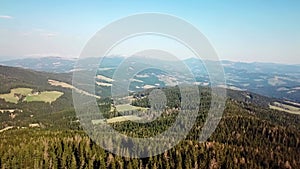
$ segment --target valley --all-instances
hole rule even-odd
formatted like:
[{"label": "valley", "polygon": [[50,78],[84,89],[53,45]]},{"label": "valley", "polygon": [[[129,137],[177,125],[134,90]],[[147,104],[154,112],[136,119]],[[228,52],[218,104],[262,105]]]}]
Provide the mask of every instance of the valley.
[{"label": "valley", "polygon": [[0,169],[300,169],[300,47],[300,0],[278,1],[249,0],[245,1],[230,0],[226,1],[126,1],[122,0],[106,1],[49,1],[30,0],[26,1],[4,0],[0,2]]},{"label": "valley", "polygon": [[[269,97],[273,97],[281,99],[285,99],[296,102],[300,102],[300,89],[299,87],[300,71],[299,65],[288,65],[269,63],[263,63],[255,62],[251,63],[235,62],[225,60],[220,62],[224,68],[225,76],[228,85],[223,87],[235,90],[245,90],[261,94]],[[87,58],[79,61],[75,59],[65,59],[57,57],[47,57],[39,59],[25,59],[13,60],[0,63],[9,66],[17,66],[27,68],[30,63],[32,69],[42,71],[65,73],[77,71],[84,71],[88,67],[99,67],[97,77],[99,87],[110,87],[113,82],[113,74],[117,68],[126,58],[119,57]],[[148,88],[169,86],[189,79],[181,78],[180,74],[168,74],[160,70],[150,69],[141,72],[131,79],[132,82],[130,88],[131,91],[143,90]],[[209,79],[205,65],[210,66],[214,66],[218,62],[206,60],[202,61],[196,58],[190,58],[181,61],[191,69],[191,73],[193,74],[196,81],[195,84],[210,86]],[[168,65],[167,61],[163,60],[156,62],[162,65]],[[74,65],[77,68],[74,70]]]},{"label": "valley", "polygon": [[[0,105],[0,122],[1,126],[0,133],[0,165],[6,168],[58,168],[80,166],[88,168],[123,168],[127,166],[147,168],[168,166],[172,167],[179,166],[183,168],[205,168],[213,166],[220,168],[294,168],[300,165],[298,156],[300,148],[300,115],[288,112],[299,106],[297,102],[283,99],[271,98],[243,90],[226,89],[228,98],[223,116],[213,135],[205,143],[199,143],[198,138],[207,116],[211,89],[207,86],[198,86],[202,97],[199,113],[195,124],[185,139],[163,154],[141,159],[120,157],[103,149],[87,135],[81,126],[81,120],[74,110],[72,100],[72,91],[96,99],[103,118],[93,117],[86,117],[95,129],[104,124],[109,125],[118,132],[128,136],[145,138],[154,136],[168,129],[173,123],[180,109],[180,94],[177,86],[156,86],[146,89],[141,89],[130,92],[129,96],[120,99],[120,104],[115,104],[111,98],[95,96],[80,88],[74,86],[68,74],[57,74],[38,72],[30,70],[0,66],[0,75],[2,83]],[[161,115],[148,123],[139,123],[146,118],[145,113],[149,111],[150,106],[148,97],[151,91],[159,88],[165,93],[168,101]],[[143,72],[134,78],[130,83],[141,83],[145,86],[158,82],[156,81],[151,82],[145,78],[152,74]],[[27,97],[34,96],[32,91],[38,91],[37,98],[31,98],[31,101],[21,101],[12,97],[11,91]],[[95,78],[101,82],[114,83],[106,73]],[[127,140],[117,140],[123,143],[119,151],[126,151],[128,145]],[[46,91],[56,91],[55,96],[41,95]],[[103,132],[98,136],[110,139],[110,133]],[[96,88],[96,93],[111,89],[106,87]],[[273,109],[269,108],[270,104],[277,107]],[[22,82],[14,80],[24,78]],[[141,151],[137,145],[137,152]],[[10,87],[5,87],[8,83]]]}]

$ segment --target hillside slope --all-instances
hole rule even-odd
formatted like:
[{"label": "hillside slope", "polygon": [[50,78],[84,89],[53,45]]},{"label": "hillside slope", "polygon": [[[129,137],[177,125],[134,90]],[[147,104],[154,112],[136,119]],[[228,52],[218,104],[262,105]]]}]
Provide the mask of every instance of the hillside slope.
[{"label": "hillside slope", "polygon": [[[199,116],[188,136],[177,145],[163,154],[147,158],[125,158],[111,153],[98,146],[80,127],[72,107],[72,101],[71,90],[57,86],[48,85],[48,78],[66,82],[70,82],[71,74],[57,74],[38,72],[30,70],[0,66],[1,88],[1,93],[7,93],[11,88],[22,87],[29,87],[38,91],[51,90],[62,91],[64,95],[51,104],[42,102],[34,102],[28,103],[20,101],[16,104],[6,102],[0,98],[0,109],[20,109],[24,111],[15,113],[14,119],[10,112],[0,113],[1,129],[10,126],[14,127],[0,133],[0,168],[131,168],[251,168],[299,168],[300,164],[300,115],[292,114],[270,109],[267,104],[274,101],[274,99],[243,91],[228,90],[228,98],[223,116],[217,128],[207,142],[199,143],[198,138],[207,116],[207,109],[200,106]],[[178,113],[178,103],[180,96],[176,87],[167,87],[162,89],[167,92],[169,109],[163,112],[162,116],[150,123],[145,125],[129,121],[118,122],[109,124],[119,132],[129,136],[147,138],[162,132],[172,125]],[[133,104],[137,106],[146,107],[150,106],[147,98],[151,89],[134,94],[139,95],[143,94],[143,99],[136,100]],[[126,151],[128,144],[128,140],[122,140],[119,151]],[[203,98],[210,98],[210,91],[201,87]],[[39,124],[41,128],[28,128],[29,124]],[[116,113],[109,110],[111,105],[107,104],[108,108],[106,113],[112,113],[114,117]],[[101,137],[108,137],[110,133],[102,133]],[[138,147],[134,147],[136,152],[143,151]]]},{"label": "hillside slope", "polygon": [[[0,66],[0,95],[9,93],[11,89],[20,88],[32,89],[33,92],[54,91],[58,91],[64,94],[55,101],[56,102],[50,103],[46,103],[41,101],[33,102],[28,102],[19,100],[17,104],[8,102],[0,98],[0,109],[2,113],[0,113],[0,129],[8,126],[25,127],[32,123],[41,123],[42,125],[46,125],[51,123],[56,120],[58,120],[53,117],[62,117],[64,113],[59,113],[59,112],[72,109],[72,99],[71,90],[63,88],[50,85],[48,82],[49,79],[54,79],[71,83],[71,74],[58,74],[42,72],[39,72],[27,69],[11,67],[4,66]],[[61,125],[67,124],[64,121]],[[57,116],[58,113],[61,116]]]}]

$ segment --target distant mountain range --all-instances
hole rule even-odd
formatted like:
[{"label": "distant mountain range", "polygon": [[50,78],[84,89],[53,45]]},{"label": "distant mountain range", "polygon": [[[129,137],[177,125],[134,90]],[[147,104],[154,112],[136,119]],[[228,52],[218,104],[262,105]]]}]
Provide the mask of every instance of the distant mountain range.
[{"label": "distant mountain range", "polygon": [[[99,131],[100,124],[108,124],[124,135],[140,138],[148,138],[163,132],[173,125],[178,115],[178,109],[177,104],[181,97],[176,87],[165,87],[161,89],[166,93],[167,104],[166,109],[161,116],[146,124],[126,120],[129,116],[121,119],[122,111],[134,112],[138,109],[148,109],[151,87],[172,86],[178,81],[188,81],[185,75],[180,73],[181,67],[172,74],[156,69],[149,69],[141,71],[131,79],[130,90],[141,90],[127,99],[132,99],[132,105],[123,104],[118,108],[111,104],[112,99],[102,98],[96,99],[99,107],[99,114],[90,114],[88,108],[84,117],[74,110],[73,96],[72,89],[82,96],[95,97],[78,84],[72,85],[72,73],[57,73],[43,72],[27,69],[0,65],[0,167],[5,168],[72,168],[83,164],[89,168],[117,168],[121,168],[127,164],[136,164],[137,168],[155,168],[160,162],[166,166],[180,166],[184,164],[186,168],[208,168],[212,162],[222,168],[295,168],[300,165],[299,161],[300,145],[300,107],[298,103],[266,97],[247,91],[235,90],[227,89],[227,97],[226,106],[221,120],[214,132],[206,142],[199,143],[199,135],[203,130],[203,124],[208,117],[207,113],[210,100],[209,87],[199,87],[201,94],[198,116],[194,125],[185,139],[173,148],[160,155],[142,159],[122,157],[110,153],[99,146],[83,129],[85,122],[89,122],[94,130],[88,131]],[[104,64],[99,67],[96,84],[96,93],[102,96],[104,91],[110,91],[110,85],[114,83],[112,76],[117,68],[116,65],[120,65],[122,58],[109,58],[104,60]],[[277,83],[267,80],[275,74],[269,73],[251,73],[244,69],[235,69],[233,64],[228,64],[224,67],[228,81],[234,78],[239,84],[250,83],[252,78],[264,79],[263,85],[275,88]],[[206,75],[196,59],[185,60],[198,80],[203,85],[208,85],[209,81],[205,81]],[[79,66],[79,71],[72,68],[66,72],[77,71],[83,74],[85,68],[98,67],[96,59],[88,59]],[[125,152],[132,143],[125,139],[114,142],[121,145],[119,150]],[[44,101],[50,96],[49,91],[54,91],[64,93],[52,102]],[[173,68],[178,66],[176,62],[155,62],[159,66],[164,66]],[[40,62],[39,68],[58,71],[51,68],[52,62],[44,63]],[[110,139],[110,132],[99,133],[101,138]],[[48,60],[55,60],[55,66],[61,58],[48,58]],[[32,66],[26,68],[34,68],[38,62],[31,62]],[[287,72],[285,75],[275,75],[282,77],[290,77]],[[101,112],[105,118],[98,118]],[[139,151],[139,147],[132,147]],[[47,58],[40,59],[46,62]],[[28,100],[33,97],[37,100]],[[83,121],[85,118],[92,121]],[[46,96],[41,94],[49,92]],[[188,111],[183,112],[189,116]],[[207,64],[215,64],[213,61]],[[65,68],[61,65],[56,67]],[[131,67],[131,70],[138,67]],[[288,84],[288,80],[283,79]],[[227,72],[231,70],[232,74]],[[159,168],[167,168],[163,166]]]},{"label": "distant mountain range", "polygon": [[[270,97],[278,98],[298,102],[300,102],[300,65],[289,65],[270,63],[258,63],[260,62],[249,63],[226,61],[220,61],[224,69],[226,82],[227,86],[222,86],[234,90],[249,91]],[[121,57],[105,57],[100,64],[100,58],[89,58],[81,60],[78,64],[76,59],[68,59],[57,57],[45,57],[43,58],[29,58],[6,61],[0,63],[2,65],[17,67],[55,73],[66,73],[87,70],[91,68],[98,68],[98,75],[102,75],[97,80],[98,84],[103,88],[111,86],[113,75],[117,68],[121,65],[125,58]],[[174,85],[179,82],[188,81],[184,78],[184,74],[180,74],[180,72],[172,74],[156,69],[147,69],[142,71],[141,71],[131,79],[130,88],[131,91],[138,91],[153,87],[162,87],[170,85]],[[205,61],[205,65],[200,59],[194,58],[190,58],[182,61],[191,71],[198,84],[205,86],[210,85],[209,76],[205,68],[207,66],[214,66],[219,63],[215,61]],[[179,64],[174,62],[163,60],[156,61],[152,60],[148,62],[153,62],[152,65],[158,65],[158,67],[168,67],[168,70],[172,71],[172,67],[178,68]]]}]

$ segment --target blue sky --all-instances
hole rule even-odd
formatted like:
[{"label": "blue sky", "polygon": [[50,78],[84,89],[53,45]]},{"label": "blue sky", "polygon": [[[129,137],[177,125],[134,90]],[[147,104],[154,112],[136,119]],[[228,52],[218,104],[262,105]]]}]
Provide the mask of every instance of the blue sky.
[{"label": "blue sky", "polygon": [[27,57],[32,56],[36,57],[52,55],[64,57],[78,57],[81,50],[89,39],[100,29],[106,25],[120,18],[137,13],[150,12],[159,12],[174,15],[186,20],[197,27],[209,40],[215,48],[221,59],[237,61],[241,61],[252,62],[256,61],[263,62],[272,62],[294,64],[300,64],[300,1],[294,0],[255,0],[243,1],[237,0],[219,1],[215,0],[209,1],[122,1],[98,1],[70,0],[58,1],[60,0],[29,0],[25,1],[9,0],[0,0],[0,59],[8,59],[12,57]]}]

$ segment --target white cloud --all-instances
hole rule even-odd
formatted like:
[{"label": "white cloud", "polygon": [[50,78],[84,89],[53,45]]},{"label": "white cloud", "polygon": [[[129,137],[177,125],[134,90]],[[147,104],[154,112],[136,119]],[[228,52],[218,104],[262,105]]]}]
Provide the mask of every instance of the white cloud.
[{"label": "white cloud", "polygon": [[7,15],[0,15],[0,19],[13,19],[14,17]]}]

